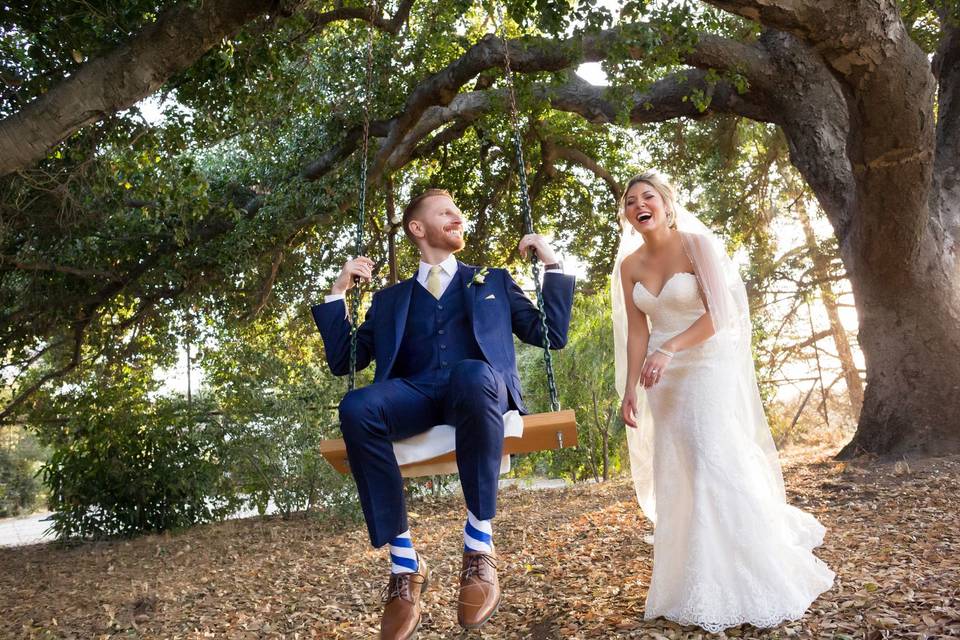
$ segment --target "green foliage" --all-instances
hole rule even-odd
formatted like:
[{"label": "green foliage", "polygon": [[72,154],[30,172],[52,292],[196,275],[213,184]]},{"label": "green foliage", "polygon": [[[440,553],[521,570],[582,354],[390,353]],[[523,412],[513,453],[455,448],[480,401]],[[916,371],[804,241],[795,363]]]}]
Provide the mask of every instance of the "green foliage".
[{"label": "green foliage", "polygon": [[[522,457],[516,466],[515,474],[521,476],[533,474],[568,478],[577,481],[589,478],[605,479],[621,470],[623,449],[625,443],[624,428],[619,416],[619,399],[615,391],[612,323],[608,289],[587,295],[578,292],[574,304],[568,342],[564,349],[552,352],[554,368],[562,408],[575,410],[578,422],[578,447],[534,453]],[[525,400],[532,412],[550,411],[542,350],[524,344],[517,353]]]},{"label": "green foliage", "polygon": [[29,417],[53,452],[42,473],[50,492],[49,507],[55,511],[52,528],[60,539],[100,538],[164,530],[222,519],[245,505],[263,512],[271,505],[284,515],[303,509],[321,509],[338,516],[356,515],[356,495],[352,481],[335,473],[319,456],[318,441],[325,437],[337,437],[336,406],[345,385],[325,372],[321,342],[312,324],[298,316],[288,321],[266,317],[254,322],[211,322],[199,326],[194,318],[182,318],[176,329],[200,349],[193,349],[206,377],[204,393],[188,399],[164,390],[152,372],[164,361],[140,355],[140,362],[103,362],[101,366],[75,375],[69,388],[42,397]]},{"label": "green foliage", "polygon": [[[230,472],[237,494],[263,514],[271,502],[284,517],[295,511],[307,509],[344,509],[347,504],[356,504],[356,495],[352,479],[335,473],[319,454],[319,440],[340,437],[336,407],[347,386],[327,373],[320,337],[309,319],[297,317],[286,323],[264,318],[211,335],[202,356],[210,394],[217,399],[218,413],[228,434],[231,463]],[[360,385],[369,380],[370,370],[358,377]]]},{"label": "green foliage", "polygon": [[14,516],[32,511],[37,507],[42,490],[41,484],[37,477],[38,467],[45,454],[30,434],[25,434],[18,438],[15,445],[8,447],[0,447],[0,517]]},{"label": "green foliage", "polygon": [[[350,511],[352,481],[334,475],[316,459],[316,441],[337,434],[335,406],[346,385],[325,373],[322,348],[308,312],[352,251],[360,153],[349,154],[318,180],[306,179],[303,168],[336,149],[361,124],[365,105],[375,122],[397,118],[418,83],[449,65],[498,25],[508,37],[551,38],[615,26],[610,10],[594,1],[509,0],[503,26],[493,23],[494,3],[416,2],[399,34],[374,33],[371,98],[364,87],[368,24],[341,20],[317,29],[300,12],[253,21],[168,82],[151,102],[163,117],[149,118],[150,105],[138,105],[79,130],[34,167],[0,179],[0,338],[5,406],[24,393],[14,412],[55,449],[45,477],[58,488],[51,503],[65,510],[57,529],[64,536],[104,535],[179,526],[221,516],[242,501],[263,510],[272,501],[284,514],[299,508]],[[670,172],[685,189],[691,209],[729,238],[731,248],[749,247],[748,287],[753,302],[761,300],[776,275],[803,266],[774,256],[768,223],[793,195],[783,137],[771,126],[710,114],[710,92],[687,95],[705,115],[696,121],[648,126],[639,131],[596,125],[575,114],[553,111],[535,85],[568,81],[563,71],[516,74],[516,86],[536,228],[588,269],[578,297],[570,346],[556,354],[562,404],[579,412],[582,445],[577,449],[528,457],[520,471],[558,472],[577,479],[601,474],[605,433],[612,471],[618,469],[623,430],[609,418],[613,392],[606,288],[618,238],[613,191],[596,174],[573,162],[549,159],[549,144],[580,150],[622,184],[642,159]],[[516,267],[522,225],[506,100],[446,140],[457,121],[425,138],[410,161],[389,171],[398,207],[427,184],[451,189],[470,224],[464,260],[478,265]],[[0,28],[0,118],[15,112],[92,58],[126,40],[175,3],[112,0],[94,5],[60,0],[46,3],[6,3]],[[757,24],[688,0],[667,3],[636,0],[621,6],[623,38],[603,63],[611,84],[609,96],[626,124],[625,98],[678,70],[700,31],[749,42],[759,35]],[[173,366],[185,341],[197,348],[196,370],[204,376],[204,394],[189,401],[161,389],[154,378]],[[369,193],[366,253],[380,266],[371,289],[385,285],[387,252],[386,186],[378,184]],[[925,3],[903,0],[900,7],[913,37],[932,53],[941,25]],[[519,353],[528,397],[542,409],[547,403],[539,352],[528,348]],[[415,251],[400,235],[397,261],[402,278],[415,269]],[[502,72],[489,69],[462,89],[503,88]],[[740,74],[710,72],[709,83],[730,82],[741,92],[749,88]],[[756,313],[758,344],[768,340],[766,315]],[[325,0],[307,4],[320,13],[340,4]]]},{"label": "green foliage", "polygon": [[48,431],[54,451],[43,471],[44,479],[50,489],[49,507],[54,511],[52,529],[61,540],[97,538],[166,530],[219,519],[233,511],[239,504],[226,471],[227,449],[222,427],[214,420],[199,420],[184,402],[158,400],[145,407],[137,407],[120,400],[109,414],[89,406],[82,414],[74,414],[57,429]]},{"label": "green foliage", "polygon": [[231,476],[236,484],[237,495],[242,496],[245,503],[257,509],[263,515],[272,504],[283,517],[289,517],[294,511],[325,509],[343,510],[357,500],[353,480],[348,476],[340,476],[319,454],[319,443],[324,437],[311,425],[304,425],[282,416],[264,416],[259,419],[230,425]]},{"label": "green foliage", "polygon": [[954,0],[941,0],[937,2],[931,2],[927,0],[899,0],[899,9],[901,17],[912,39],[927,53],[931,55],[937,51],[945,26],[938,15],[938,10],[941,6],[943,13],[954,28],[960,23],[960,5]]}]

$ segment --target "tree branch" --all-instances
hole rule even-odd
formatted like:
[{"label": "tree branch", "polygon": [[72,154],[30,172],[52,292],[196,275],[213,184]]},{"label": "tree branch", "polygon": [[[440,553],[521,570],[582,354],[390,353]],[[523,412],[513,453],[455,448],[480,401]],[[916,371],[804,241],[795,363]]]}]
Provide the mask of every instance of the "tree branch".
[{"label": "tree branch", "polygon": [[0,264],[6,263],[10,265],[14,268],[26,271],[48,271],[68,274],[88,279],[100,279],[115,280],[120,279],[120,275],[116,273],[106,271],[80,268],[43,262],[33,263],[22,262],[13,256],[0,255]]},{"label": "tree branch", "polygon": [[73,348],[71,352],[71,359],[63,366],[41,376],[25,389],[19,392],[0,412],[0,420],[4,420],[18,407],[50,380],[64,376],[74,369],[79,365],[85,330],[90,320],[81,320],[74,323],[73,332]]},{"label": "tree branch", "polygon": [[[627,113],[631,123],[638,124],[663,121],[679,117],[703,118],[713,112],[732,113],[757,120],[775,122],[779,114],[750,91],[742,95],[724,81],[713,83],[707,80],[707,73],[699,70],[688,70],[658,81],[645,92],[633,92],[624,100],[616,89],[594,86],[571,73],[566,84],[539,84],[531,86],[534,95],[549,102],[554,109],[577,113],[592,123],[605,124],[616,123],[619,113]],[[507,96],[506,89],[490,89],[483,91],[473,91],[459,94],[445,106],[435,106],[426,110],[419,121],[412,125],[406,137],[396,144],[387,164],[389,171],[397,170],[415,157],[423,157],[427,150],[449,142],[466,131],[467,125],[501,105]],[[709,104],[702,112],[690,97],[695,90],[710,98]],[[428,143],[417,147],[429,134],[451,122],[459,123],[445,130]]]},{"label": "tree branch", "polygon": [[564,146],[552,143],[548,143],[552,148],[553,156],[558,159],[562,159],[585,168],[593,173],[597,177],[604,181],[607,185],[615,202],[619,202],[621,195],[621,190],[620,186],[614,177],[594,159],[579,149]]},{"label": "tree branch", "polygon": [[556,170],[555,164],[557,160],[564,160],[587,169],[606,183],[615,202],[619,202],[621,191],[620,186],[610,173],[595,160],[580,149],[564,146],[555,141],[537,134],[540,141],[542,163],[540,168],[531,183],[531,200],[545,186],[547,182],[555,176]]},{"label": "tree branch", "polygon": [[911,63],[921,53],[919,48],[910,38],[896,8],[888,2],[876,2],[865,0],[704,0],[709,4],[757,22],[767,28],[791,34],[816,48],[819,55],[842,77],[853,87],[862,89],[863,80],[872,76],[891,58],[902,58]]},{"label": "tree branch", "polygon": [[279,246],[274,252],[271,260],[271,264],[267,274],[262,283],[255,302],[253,306],[244,316],[244,320],[250,320],[260,314],[266,306],[275,283],[285,254],[285,246]]},{"label": "tree branch", "polygon": [[[371,167],[370,178],[376,180],[392,166],[390,161],[399,146],[431,107],[449,105],[468,81],[487,69],[504,67],[504,41],[492,35],[488,35],[471,47],[459,58],[421,82],[409,93],[403,111],[393,119],[390,130]],[[602,60],[624,43],[624,31],[651,25],[629,25],[592,34],[578,34],[561,41],[539,38],[525,38],[506,41],[513,71],[520,73],[563,70],[581,62]],[[712,35],[701,35],[698,43],[685,56],[685,61],[693,66],[710,67],[721,64],[723,68],[745,73],[751,81],[766,85],[773,71],[761,49]],[[639,46],[627,46],[628,54],[635,59],[642,59],[648,53]]]},{"label": "tree branch", "polygon": [[[300,175],[306,180],[317,180],[326,174],[340,162],[351,155],[359,146],[362,141],[363,130],[361,126],[355,126],[346,133],[342,141],[325,152],[318,158],[304,167]],[[393,120],[371,121],[369,131],[371,137],[386,137],[392,125]]]},{"label": "tree branch", "polygon": [[[575,77],[563,85],[545,86],[541,93],[548,98],[553,109],[578,113],[592,123],[615,123],[622,106],[628,109],[628,120],[633,124],[659,122],[680,117],[702,118],[713,112],[731,113],[758,121],[779,122],[779,114],[763,98],[749,91],[741,95],[729,83],[722,81],[714,83],[707,80],[707,73],[699,70],[690,70],[676,73],[653,83],[647,91],[635,91],[623,101],[615,89],[594,86]],[[700,109],[692,98],[695,91],[710,100],[704,109]]]},{"label": "tree branch", "polygon": [[374,6],[362,7],[339,7],[333,10],[321,13],[311,10],[304,12],[305,17],[311,25],[311,31],[316,31],[321,29],[333,22],[352,19],[367,21],[375,27],[389,34],[396,35],[408,17],[413,4],[413,0],[402,0],[393,17],[388,19],[381,13],[374,13]]},{"label": "tree branch", "polygon": [[158,89],[171,76],[187,68],[224,38],[236,32],[247,22],[276,8],[277,0],[208,0],[202,3],[183,2],[160,14],[157,20],[127,42],[105,55],[85,63],[73,74],[63,80],[18,112],[0,121],[0,176],[27,167],[43,158],[51,148],[85,125],[95,122],[119,110],[129,107]]},{"label": "tree branch", "polygon": [[[778,30],[792,33],[801,37],[808,35],[811,29],[823,19],[825,13],[836,3],[831,0],[820,1],[814,0],[705,0],[707,3],[729,12]],[[843,0],[848,4],[852,0]]]},{"label": "tree branch", "polygon": [[[205,53],[258,17],[273,12],[289,14],[300,9],[303,0],[288,3],[281,0],[206,0],[201,3],[186,1],[161,13],[158,19],[128,41],[105,55],[82,64],[75,73],[61,81],[20,111],[0,121],[0,176],[28,167],[43,158],[55,146],[82,127],[132,105],[155,92],[172,76],[188,68]],[[339,8],[325,13],[309,12],[307,16],[315,31],[335,21],[354,19],[367,21],[385,32],[396,34],[409,15],[413,0],[402,0],[394,16],[388,19],[381,14],[374,14],[373,7]]]},{"label": "tree branch", "polygon": [[417,147],[410,155],[410,159],[415,159],[430,156],[440,148],[462,137],[471,126],[474,121],[466,119],[459,119],[425,143]]},{"label": "tree branch", "polygon": [[[422,157],[462,135],[471,123],[491,109],[490,94],[506,98],[505,90],[476,91],[459,94],[459,89],[471,79],[486,70],[504,66],[503,41],[489,34],[444,69],[425,79],[411,91],[401,112],[391,119],[370,123],[371,136],[383,139],[368,174],[368,180],[375,183],[386,173],[396,170],[415,157]],[[513,69],[519,73],[562,70],[582,61],[598,61],[606,58],[615,45],[623,45],[625,27],[587,35],[579,34],[562,41],[537,38],[507,40]],[[684,58],[689,64],[703,68],[720,68],[746,74],[755,95],[770,85],[776,74],[768,55],[761,47],[745,44],[710,34],[701,34],[698,43]],[[568,106],[591,121],[614,122],[617,112],[597,89],[573,75],[579,83],[555,94],[556,104]],[[736,91],[726,83],[708,84],[703,73],[694,70],[690,87],[711,94],[718,110],[731,110],[754,119],[773,121],[775,110],[761,107],[760,101],[737,97]],[[630,114],[633,122],[649,122],[683,116],[697,117],[704,115],[680,94],[680,84],[660,81],[649,95],[649,102],[675,102],[671,113],[659,112]],[[356,125],[345,135],[343,140],[302,169],[301,176],[309,181],[320,178],[357,149],[362,138],[362,128]],[[418,149],[425,137],[443,125],[454,121],[459,123]],[[644,48],[627,44],[629,55],[638,60],[646,55]],[[247,209],[257,206],[252,200]],[[629,25],[636,29],[645,25]]]}]

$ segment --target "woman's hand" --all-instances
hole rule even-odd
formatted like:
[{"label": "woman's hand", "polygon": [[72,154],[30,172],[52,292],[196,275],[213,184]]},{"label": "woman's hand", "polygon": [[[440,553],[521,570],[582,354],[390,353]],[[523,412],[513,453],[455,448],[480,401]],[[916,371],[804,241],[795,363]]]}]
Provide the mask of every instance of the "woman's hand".
[{"label": "woman's hand", "polygon": [[650,388],[656,385],[660,380],[665,370],[670,363],[672,357],[665,354],[660,351],[654,351],[645,361],[642,369],[640,378],[644,388]]},{"label": "woman's hand", "polygon": [[632,428],[637,428],[636,418],[637,414],[637,399],[635,391],[629,390],[625,392],[621,405],[621,413],[624,423]]}]

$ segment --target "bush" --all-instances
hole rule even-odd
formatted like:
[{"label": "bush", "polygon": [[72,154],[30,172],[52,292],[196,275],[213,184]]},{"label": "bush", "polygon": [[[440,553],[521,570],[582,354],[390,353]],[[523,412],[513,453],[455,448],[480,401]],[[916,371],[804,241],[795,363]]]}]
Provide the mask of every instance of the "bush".
[{"label": "bush", "polygon": [[33,511],[36,507],[41,489],[41,485],[36,476],[36,460],[26,454],[20,446],[10,450],[0,449],[0,517],[14,516]]},{"label": "bush", "polygon": [[[208,340],[202,354],[206,390],[216,401],[217,409],[228,432],[231,461],[230,470],[237,492],[247,504],[263,513],[270,505],[285,517],[298,510],[312,510],[353,520],[360,514],[353,477],[339,475],[319,454],[319,442],[326,438],[340,438],[337,406],[346,389],[346,380],[330,374],[325,361],[322,342],[313,322],[298,316],[284,317],[263,314],[250,322],[220,327],[214,340]],[[371,367],[358,373],[357,384],[361,386],[372,380]]]},{"label": "bush", "polygon": [[144,532],[161,531],[219,519],[234,511],[239,503],[225,469],[226,447],[222,430],[214,420],[198,419],[181,400],[159,399],[132,412],[119,407],[109,413],[89,412],[68,420],[58,435],[50,461],[43,468],[44,478],[50,489],[49,507],[54,511],[52,529],[61,540],[123,536]]},{"label": "bush", "polygon": [[271,502],[280,514],[286,517],[296,511],[331,507],[342,501],[353,502],[357,497],[351,490],[353,484],[350,477],[340,477],[320,455],[319,442],[323,439],[321,430],[311,421],[300,422],[295,415],[281,415],[265,416],[250,422],[239,422],[231,424],[230,454],[232,459],[231,470],[238,492],[244,496],[247,503],[263,514]]}]

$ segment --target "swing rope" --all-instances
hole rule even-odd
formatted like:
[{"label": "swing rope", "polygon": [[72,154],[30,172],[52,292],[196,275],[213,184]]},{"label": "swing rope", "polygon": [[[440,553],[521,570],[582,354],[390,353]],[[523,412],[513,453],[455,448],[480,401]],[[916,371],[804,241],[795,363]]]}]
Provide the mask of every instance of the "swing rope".
[{"label": "swing rope", "polygon": [[[520,130],[519,118],[514,86],[514,82],[502,6],[497,2],[498,23],[496,27],[501,33],[505,60],[504,69],[508,89],[512,130],[512,137],[519,180],[519,190],[526,234],[535,233],[532,215],[532,207],[529,196]],[[531,256],[531,268],[535,289],[543,339],[542,343],[544,364],[546,371],[552,411],[560,411],[560,406],[554,372],[541,284],[539,262],[534,249]]]},{"label": "swing rope", "polygon": [[[374,29],[371,24],[368,28],[369,34],[366,61],[365,96],[363,111],[362,158],[361,162],[358,216],[355,232],[355,256],[363,256],[364,242],[364,236],[369,146],[369,131],[370,125],[369,106],[372,98]],[[351,297],[351,325],[350,366],[348,384],[349,390],[354,390],[356,381],[357,339],[357,329],[359,325],[359,312],[362,296],[360,279],[356,278]],[[378,15],[378,5],[377,0],[372,0],[372,15]]]}]

